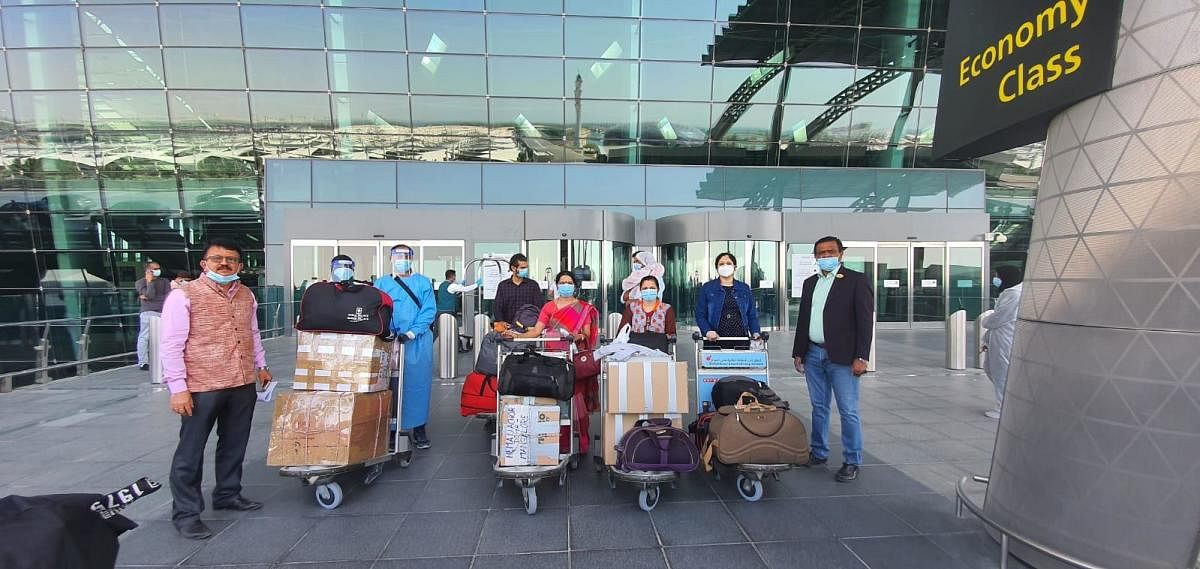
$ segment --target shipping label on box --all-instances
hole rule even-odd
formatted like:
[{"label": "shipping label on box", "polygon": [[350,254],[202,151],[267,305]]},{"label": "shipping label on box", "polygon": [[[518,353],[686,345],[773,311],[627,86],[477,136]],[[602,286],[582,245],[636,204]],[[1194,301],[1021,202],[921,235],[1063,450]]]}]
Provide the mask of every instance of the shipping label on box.
[{"label": "shipping label on box", "polygon": [[683,414],[677,414],[647,413],[649,414],[605,414],[601,442],[605,465],[617,465],[617,454],[616,447],[622,436],[635,426],[636,422],[640,419],[661,418],[671,419],[672,426],[682,428]]},{"label": "shipping label on box", "polygon": [[559,452],[560,410],[558,405],[539,405],[507,404],[501,406],[499,422],[498,459],[499,466],[516,466],[555,465],[559,463]]},{"label": "shipping label on box", "polygon": [[293,391],[282,393],[277,397],[268,450],[267,464],[271,466],[337,466],[361,463],[387,454],[391,400],[391,391],[364,394],[315,391]]},{"label": "shipping label on box", "polygon": [[625,362],[609,362],[606,376],[607,384],[607,413],[684,413],[688,411],[688,363],[662,360],[632,360]]},{"label": "shipping label on box", "polygon": [[731,374],[727,371],[698,371],[696,378],[696,400],[697,398],[696,414],[704,413],[704,402],[710,403],[709,411],[717,411],[711,399],[714,386],[720,379],[734,375],[747,378],[765,383],[768,383],[768,375],[765,371],[758,373],[739,371],[735,374]]},{"label": "shipping label on box", "polygon": [[700,361],[700,367],[707,368],[727,369],[736,368],[763,369],[767,367],[767,354],[761,351],[739,350],[705,350]]},{"label": "shipping label on box", "polygon": [[392,345],[373,336],[332,333],[302,332],[298,334],[294,389],[366,393],[387,389],[391,370],[391,355]]}]

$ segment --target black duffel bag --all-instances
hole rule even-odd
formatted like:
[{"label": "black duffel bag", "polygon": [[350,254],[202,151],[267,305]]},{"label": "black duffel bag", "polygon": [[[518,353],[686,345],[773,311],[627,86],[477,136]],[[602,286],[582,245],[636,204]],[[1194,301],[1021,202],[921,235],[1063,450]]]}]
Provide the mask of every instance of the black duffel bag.
[{"label": "black duffel bag", "polygon": [[748,377],[735,375],[722,378],[713,386],[711,397],[714,410],[729,405],[736,405],[742,393],[753,393],[759,402],[766,405],[771,405],[785,409],[789,409],[789,403],[781,399],[766,383],[752,379]]},{"label": "black duffel bag", "polygon": [[629,343],[638,345],[663,352],[669,354],[669,338],[666,333],[648,332],[630,332],[629,337]]},{"label": "black duffel bag", "polygon": [[390,297],[379,289],[367,284],[355,283],[348,285],[344,283],[321,282],[310,285],[305,291],[301,299],[296,330],[312,332],[328,332],[382,336],[388,336],[393,309]]},{"label": "black duffel bag", "polygon": [[530,348],[523,352],[512,354],[506,357],[500,367],[499,382],[499,395],[546,397],[562,401],[570,400],[574,394],[575,374],[574,365],[566,359],[543,355]]}]

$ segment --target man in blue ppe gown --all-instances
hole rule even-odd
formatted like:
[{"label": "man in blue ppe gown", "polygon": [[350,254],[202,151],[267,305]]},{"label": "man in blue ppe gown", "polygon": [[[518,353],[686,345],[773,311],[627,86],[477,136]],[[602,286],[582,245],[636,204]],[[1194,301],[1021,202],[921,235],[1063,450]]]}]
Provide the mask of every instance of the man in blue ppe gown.
[{"label": "man in blue ppe gown", "polygon": [[[403,397],[399,429],[411,432],[414,445],[419,449],[428,449],[431,445],[425,429],[429,412],[433,367],[433,335],[430,328],[436,316],[436,302],[430,279],[414,271],[414,249],[401,243],[391,249],[392,274],[378,278],[373,286],[385,292],[392,298],[394,306],[391,328],[399,343],[404,343],[404,363],[393,361],[394,369],[399,370],[402,364],[404,374]],[[397,378],[393,377],[392,390],[397,389]]]}]

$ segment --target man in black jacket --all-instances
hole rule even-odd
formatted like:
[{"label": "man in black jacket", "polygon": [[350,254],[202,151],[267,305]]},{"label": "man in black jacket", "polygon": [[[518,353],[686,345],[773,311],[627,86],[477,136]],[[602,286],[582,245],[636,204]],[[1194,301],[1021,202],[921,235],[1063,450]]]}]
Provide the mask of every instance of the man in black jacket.
[{"label": "man in black jacket", "polygon": [[827,236],[817,241],[813,249],[820,272],[805,280],[793,350],[794,363],[797,370],[806,376],[812,408],[812,434],[810,466],[825,465],[830,450],[828,444],[831,395],[836,398],[841,422],[844,464],[835,476],[840,483],[856,480],[862,457],[863,438],[858,410],[859,378],[867,369],[867,360],[870,353],[874,321],[874,303],[872,291],[865,275],[842,266],[843,244],[837,237]]}]

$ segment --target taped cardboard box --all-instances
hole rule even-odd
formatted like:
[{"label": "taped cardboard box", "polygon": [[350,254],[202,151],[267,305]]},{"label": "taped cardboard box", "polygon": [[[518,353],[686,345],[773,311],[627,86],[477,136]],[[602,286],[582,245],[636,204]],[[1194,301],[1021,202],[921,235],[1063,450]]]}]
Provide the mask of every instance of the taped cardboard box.
[{"label": "taped cardboard box", "polygon": [[388,389],[388,381],[390,376],[392,344],[373,336],[335,333],[317,333],[300,331],[297,340],[297,356],[293,389],[361,393],[377,392]]},{"label": "taped cardboard box", "polygon": [[651,360],[647,359],[607,363],[607,413],[685,413],[689,411],[688,384],[688,368],[686,362],[675,362],[667,360]]},{"label": "taped cardboard box", "polygon": [[[560,424],[561,412],[557,400],[542,398],[526,398],[505,396],[501,401],[499,409],[498,465],[503,466],[533,466],[542,465],[551,466],[559,463]],[[529,404],[512,402],[515,400],[528,401]]]},{"label": "taped cardboard box", "polygon": [[294,391],[281,393],[276,401],[267,458],[268,466],[338,466],[360,463],[387,454],[391,403],[391,390],[366,394],[313,391]]},{"label": "taped cardboard box", "polygon": [[604,414],[604,422],[601,441],[603,452],[604,465],[617,465],[617,455],[616,446],[624,434],[634,427],[637,420],[652,418],[670,418],[672,426],[682,428],[683,414],[644,413],[640,414]]}]

